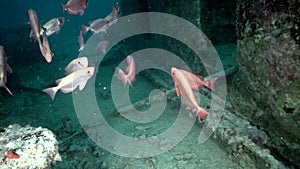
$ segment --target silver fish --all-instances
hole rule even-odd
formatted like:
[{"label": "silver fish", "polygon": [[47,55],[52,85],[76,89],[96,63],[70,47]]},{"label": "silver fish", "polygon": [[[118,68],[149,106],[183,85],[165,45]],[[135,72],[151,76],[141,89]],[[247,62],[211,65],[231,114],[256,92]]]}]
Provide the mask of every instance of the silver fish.
[{"label": "silver fish", "polygon": [[40,30],[40,35],[46,34],[46,36],[49,36],[55,33],[58,34],[65,21],[66,20],[62,17],[58,17],[60,18],[54,18],[50,20],[44,24],[43,25]]},{"label": "silver fish", "polygon": [[10,66],[8,65],[7,60],[6,54],[4,50],[4,48],[1,44],[0,47],[0,87],[1,87],[5,88],[10,95],[13,95],[9,88],[6,86],[7,78],[7,72],[12,73],[12,70]]},{"label": "silver fish", "polygon": [[88,67],[88,58],[86,57],[81,57],[77,58],[73,60],[69,63],[65,69],[66,73],[66,74],[70,74],[80,69]]},{"label": "silver fish", "polygon": [[43,90],[43,92],[47,93],[51,98],[53,101],[54,99],[56,94],[58,90],[59,90],[64,93],[69,93],[73,91],[78,87],[79,87],[79,90],[83,90],[88,80],[93,76],[95,68],[93,67],[86,67],[88,68],[83,68],[76,71],[70,74],[63,78],[56,81],[58,84],[57,86],[49,88]]},{"label": "silver fish", "polygon": [[84,34],[88,31],[90,30],[91,31],[94,33],[96,33],[105,32],[107,28],[109,21],[101,18],[97,19],[93,21],[90,21],[90,22],[89,26],[86,26],[82,25],[82,30]]}]

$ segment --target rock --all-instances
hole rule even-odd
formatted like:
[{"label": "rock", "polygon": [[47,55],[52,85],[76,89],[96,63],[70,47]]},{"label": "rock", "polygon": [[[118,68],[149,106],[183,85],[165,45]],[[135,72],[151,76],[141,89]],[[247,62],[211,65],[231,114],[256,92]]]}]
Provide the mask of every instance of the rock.
[{"label": "rock", "polygon": [[[300,46],[300,36],[299,32],[300,8],[296,7],[300,5],[300,1],[277,1],[273,0],[267,1],[259,1],[252,0],[248,1],[237,1],[237,33],[238,39],[237,66],[238,70],[233,82],[233,86],[230,86],[228,99],[232,104],[236,112],[245,116],[254,124],[264,129],[271,138],[272,143],[265,143],[271,149],[276,149],[281,159],[285,159],[292,163],[296,168],[300,168],[300,151],[295,150],[290,145],[296,144],[300,146],[299,142],[300,138],[300,100],[299,96],[300,92],[299,86],[300,80],[299,76],[300,62],[299,52]],[[256,142],[266,142],[260,138]],[[282,137],[284,140],[277,139]]]},{"label": "rock", "polygon": [[102,162],[100,166],[100,169],[108,169],[108,164],[106,162]]},{"label": "rock", "polygon": [[138,126],[134,128],[137,130],[144,131],[150,129],[152,127],[150,126]]},{"label": "rock", "polygon": [[[0,163],[0,168],[26,168],[30,169],[39,168],[50,168],[52,163],[54,163],[57,161],[61,161],[60,155],[58,151],[58,143],[54,134],[50,130],[40,127],[36,128],[28,126],[24,127],[14,124],[16,125],[11,125],[7,128],[3,128],[6,130],[4,132],[0,132],[0,159],[4,159]],[[13,150],[19,158],[11,159],[11,156],[7,156],[7,151]]]}]

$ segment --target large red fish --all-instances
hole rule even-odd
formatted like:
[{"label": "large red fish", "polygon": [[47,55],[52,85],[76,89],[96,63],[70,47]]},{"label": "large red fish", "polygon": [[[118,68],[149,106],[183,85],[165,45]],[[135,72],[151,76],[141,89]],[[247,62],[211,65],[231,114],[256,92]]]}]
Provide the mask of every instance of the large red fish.
[{"label": "large red fish", "polygon": [[75,15],[79,13],[81,15],[85,14],[84,13],[84,10],[87,8],[88,4],[88,0],[68,0],[68,2],[64,5],[62,4],[63,11],[67,10],[69,14],[75,14]]},{"label": "large red fish", "polygon": [[205,117],[209,115],[209,112],[199,106],[197,102],[196,98],[192,89],[188,81],[183,73],[178,69],[174,67],[172,67],[171,70],[173,80],[175,84],[176,90],[178,96],[183,96],[188,106],[192,109],[197,111],[198,113],[198,118],[199,122]]},{"label": "large red fish", "polygon": [[135,63],[134,59],[132,55],[128,55],[130,56],[127,56],[126,60],[128,64],[127,69],[126,67],[127,73],[126,75],[121,69],[117,67],[116,70],[117,76],[123,83],[125,87],[127,83],[131,86],[132,86],[132,85],[135,81],[135,71],[136,73]]},{"label": "large red fish", "polygon": [[205,81],[204,80],[202,76],[198,75],[196,75],[188,71],[180,69],[177,70],[181,71],[184,75],[185,77],[188,81],[190,85],[193,90],[201,90],[203,86],[205,86],[210,89],[213,90],[214,90],[214,85],[217,79],[218,78],[212,78],[211,80]]}]

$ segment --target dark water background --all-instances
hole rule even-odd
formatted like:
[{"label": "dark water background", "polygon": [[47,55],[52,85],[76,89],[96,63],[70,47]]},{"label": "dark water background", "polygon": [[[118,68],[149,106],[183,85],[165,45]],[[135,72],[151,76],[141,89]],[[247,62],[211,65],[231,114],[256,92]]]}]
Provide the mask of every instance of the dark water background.
[{"label": "dark water background", "polygon": [[[53,45],[75,43],[73,44],[77,44],[77,37],[79,33],[80,29],[80,25],[87,25],[89,21],[97,19],[101,17],[105,17],[112,10],[112,6],[116,4],[117,1],[102,1],[92,0],[88,1],[88,7],[85,11],[84,16],[76,15],[71,15],[66,12],[67,11],[63,12],[62,8],[61,3],[66,4],[66,1],[55,0],[51,1],[43,0],[21,1],[17,1],[1,0],[0,15],[0,19],[1,23],[0,27],[0,31],[24,31],[23,35],[25,40],[29,37],[30,26],[28,22],[27,10],[31,8],[37,12],[41,24],[46,22],[52,18],[57,17],[64,17],[66,22],[60,32],[56,37],[55,35],[50,38]],[[11,36],[10,38],[5,38],[1,40],[2,45],[6,46],[19,40],[18,37]],[[26,27],[28,29],[28,33],[24,35]],[[22,46],[15,46],[15,48],[22,48]],[[55,47],[52,47],[55,52]]]}]

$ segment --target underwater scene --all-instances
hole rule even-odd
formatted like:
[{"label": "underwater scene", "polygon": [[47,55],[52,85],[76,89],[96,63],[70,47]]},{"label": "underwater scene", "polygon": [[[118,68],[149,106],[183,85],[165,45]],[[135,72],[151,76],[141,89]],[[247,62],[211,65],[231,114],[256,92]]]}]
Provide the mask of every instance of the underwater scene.
[{"label": "underwater scene", "polygon": [[18,1],[0,0],[0,31],[0,169],[193,169],[300,169],[300,0],[295,0],[168,0],[113,0],[109,1],[89,0],[42,0]]}]

